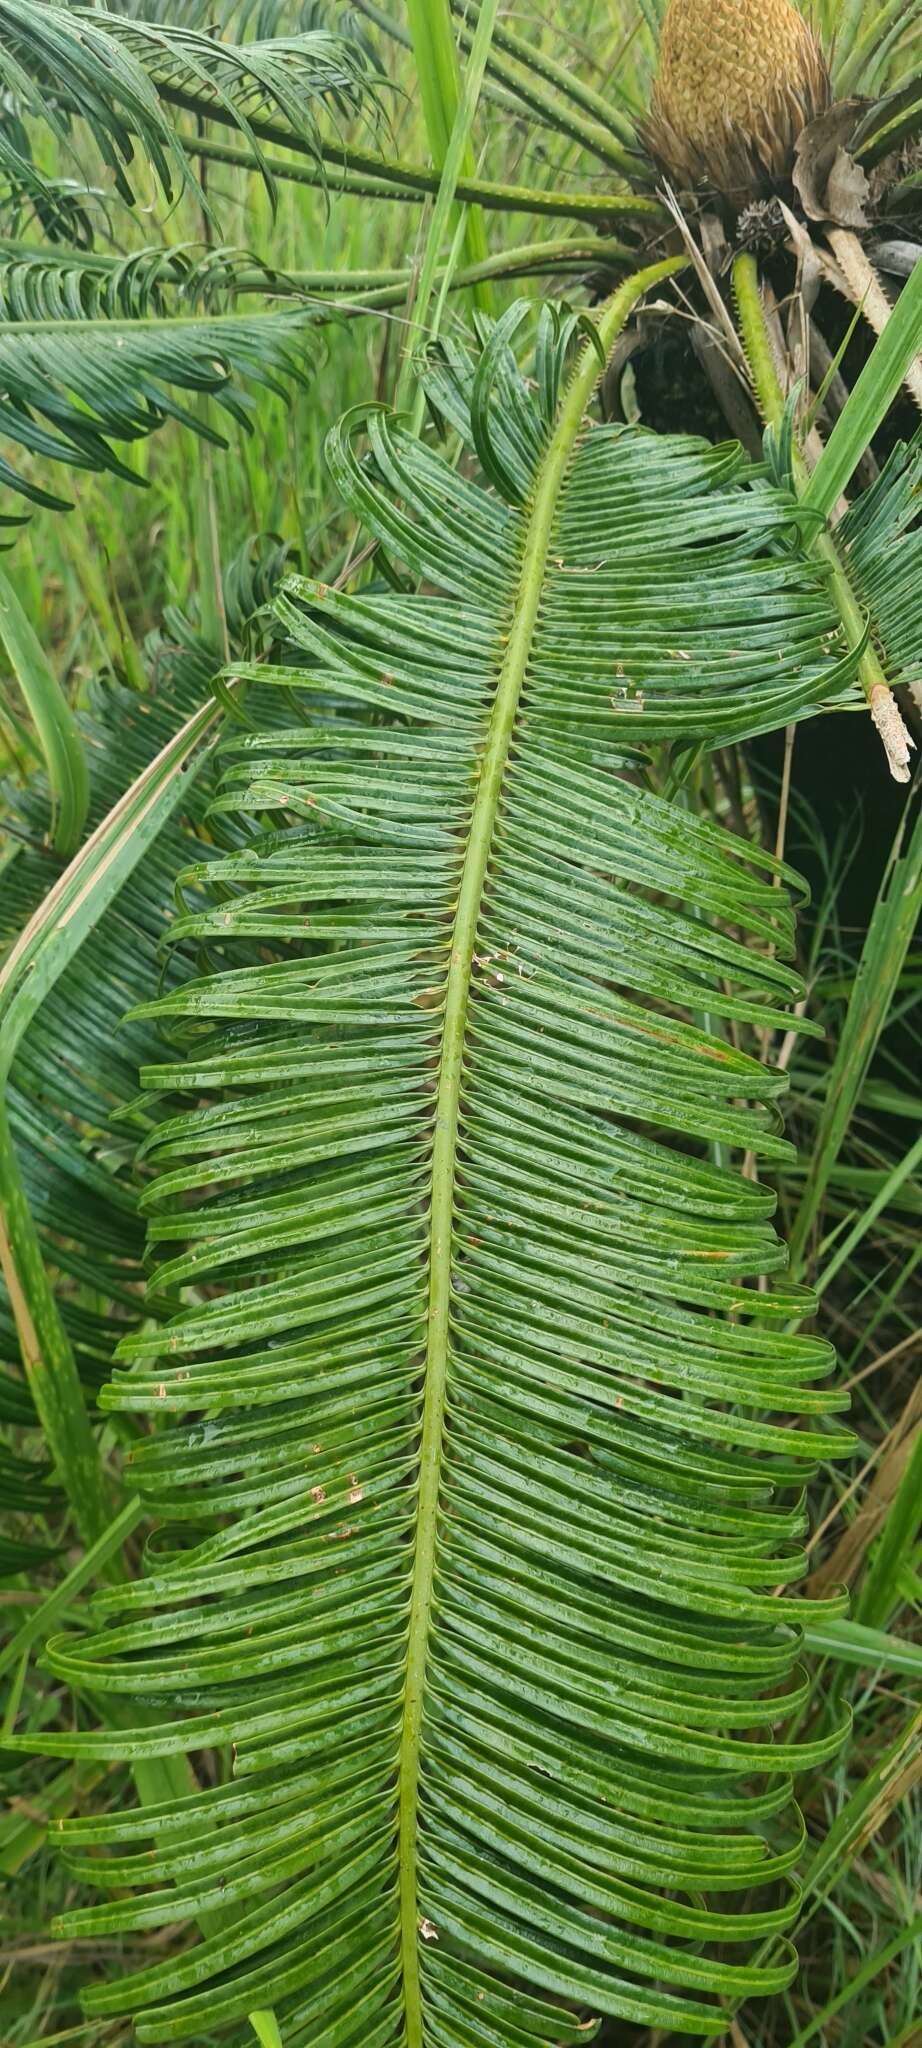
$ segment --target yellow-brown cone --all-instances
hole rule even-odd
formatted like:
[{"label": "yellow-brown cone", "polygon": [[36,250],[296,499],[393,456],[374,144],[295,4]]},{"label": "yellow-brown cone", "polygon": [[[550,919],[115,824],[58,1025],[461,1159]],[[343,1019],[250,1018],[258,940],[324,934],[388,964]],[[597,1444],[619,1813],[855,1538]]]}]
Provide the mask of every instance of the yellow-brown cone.
[{"label": "yellow-brown cone", "polygon": [[790,0],[670,0],[661,35],[660,67],[645,139],[669,175],[683,185],[706,185],[739,203],[776,188],[788,178],[798,133],[829,103],[829,81],[824,61],[807,23]]}]

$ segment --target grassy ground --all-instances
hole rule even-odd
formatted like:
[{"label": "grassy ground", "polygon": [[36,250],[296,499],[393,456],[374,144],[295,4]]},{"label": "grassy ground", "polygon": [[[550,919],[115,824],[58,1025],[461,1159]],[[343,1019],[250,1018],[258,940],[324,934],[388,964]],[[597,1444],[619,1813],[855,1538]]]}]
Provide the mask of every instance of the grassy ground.
[{"label": "grassy ground", "polygon": [[[233,429],[227,451],[212,453],[176,429],[140,446],[136,459],[147,488],[87,476],[77,480],[72,514],[38,513],[14,545],[14,584],[61,677],[76,698],[100,672],[135,685],[144,675],[143,646],[170,604],[194,613],[199,600],[202,537],[192,480],[210,475],[221,558],[230,561],[255,533],[278,533],[310,570],[320,573],[353,538],[330,509],[322,459],[326,427],[353,402],[389,391],[409,332],[404,310],[326,328],[315,373],[289,404],[261,397],[250,436]],[[850,1579],[859,1621],[909,1643],[920,1614],[918,1357],[922,1325],[918,1231],[922,1204],[922,1167],[911,1159],[921,1108],[918,1007],[922,957],[916,940],[895,972],[875,1054],[847,1116],[845,1136],[803,1248],[804,1271],[823,1286],[821,1326],[837,1343],[859,1443],[853,1465],[822,1472],[814,1493],[813,1583]],[[799,1981],[787,1998],[744,2010],[727,2041],[735,2048],[894,2048],[918,2039],[919,1950],[912,1937],[922,1859],[917,1803],[922,1744],[917,1682],[898,1660],[849,1665],[828,1644],[811,1658],[817,1685],[807,1715],[816,1720],[848,1702],[854,1731],[836,1761],[801,1787],[810,1840]],[[829,1127],[828,1103],[844,1083],[831,1063],[847,1017],[860,1042],[896,943],[878,904],[891,842],[873,800],[858,814],[854,779],[841,789],[841,831],[819,785],[820,768],[798,741],[790,802],[781,804],[788,856],[810,868],[815,894],[802,942],[812,981],[811,1010],[828,1029],[820,1049],[803,1040],[770,1050],[790,1063],[792,1123],[803,1161],[779,1190],[788,1218],[795,1218],[809,1162]],[[24,1773],[0,1838],[0,1867],[7,1879],[0,1944],[0,2038],[7,2048],[75,2041],[89,2048],[118,2048],[131,2037],[123,2028],[81,2026],[75,1991],[88,1972],[113,1967],[101,1947],[50,1944],[47,1923],[74,1890],[45,1845],[38,1798],[47,1799],[47,1772]],[[226,240],[252,249],[278,269],[365,269],[404,265],[419,256],[421,221],[417,210],[355,201],[325,206],[319,194],[285,184],[274,217],[264,194],[238,171],[213,166],[210,186]],[[555,47],[601,85],[636,39],[628,5],[569,3],[555,9]],[[482,168],[560,185],[574,170],[576,146],[527,131],[492,105]],[[780,817],[777,785],[760,757],[757,799],[748,762],[724,762],[706,794],[723,817],[774,842]],[[391,98],[395,151],[420,156],[425,148],[411,60],[393,47],[387,58],[401,89]],[[201,218],[187,201],[164,224],[175,246],[201,238]],[[900,887],[920,887],[922,846],[911,847],[911,820],[905,827]],[[114,232],[122,247],[142,243],[145,229],[119,215]],[[616,2027],[606,2039],[655,2048],[651,2037]],[[23,755],[15,727],[5,726],[13,767]],[[115,1772],[92,1795],[107,1800],[120,1792]],[[868,777],[884,772],[868,741]],[[16,1613],[20,1584],[0,1598]]]}]

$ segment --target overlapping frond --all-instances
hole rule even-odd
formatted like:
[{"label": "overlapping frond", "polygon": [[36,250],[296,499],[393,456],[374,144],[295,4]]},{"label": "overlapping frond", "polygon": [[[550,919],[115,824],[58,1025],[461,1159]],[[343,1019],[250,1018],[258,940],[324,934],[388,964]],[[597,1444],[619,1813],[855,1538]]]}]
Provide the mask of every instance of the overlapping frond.
[{"label": "overlapping frond", "polygon": [[105,218],[105,202],[110,195],[83,179],[38,177],[34,179],[28,174],[31,161],[27,154],[22,160],[23,168],[13,180],[0,178],[0,224],[6,236],[18,237],[25,231],[32,231],[36,224],[52,244],[65,244],[70,251],[91,249],[100,218]]},{"label": "overlapping frond", "polygon": [[0,321],[15,323],[114,318],[139,319],[173,310],[227,310],[242,275],[263,277],[268,290],[273,273],[258,264],[248,251],[232,246],[151,246],[120,257],[74,248],[50,248],[19,239],[0,239]]},{"label": "overlapping frond", "polygon": [[319,141],[317,112],[324,108],[348,119],[373,106],[370,76],[361,46],[321,28],[286,34],[271,33],[264,39],[235,44],[194,28],[185,29],[121,17],[117,31],[119,43],[144,68],[165,100],[174,105],[190,104],[196,112],[210,110],[243,132],[259,161],[252,122],[268,121],[315,148]]},{"label": "overlapping frond", "polygon": [[[175,394],[206,395],[243,428],[249,428],[250,402],[242,384],[255,384],[285,397],[285,378],[304,380],[311,353],[311,312],[299,307],[256,313],[176,310],[128,315],[101,311],[75,312],[66,266],[55,274],[46,266],[42,286],[44,316],[11,318],[0,330],[0,429],[5,441],[43,459],[140,481],[118,447],[153,433],[172,418],[222,446],[224,438],[203,413]],[[58,503],[31,474],[0,457],[0,482],[39,503]],[[149,295],[157,286],[149,264],[146,272],[127,266],[120,276],[126,290],[146,276]],[[21,272],[17,283],[20,305],[29,281]]]},{"label": "overlapping frond", "polygon": [[377,65],[376,47],[370,38],[368,23],[360,8],[341,4],[341,0],[132,0],[119,11],[146,20],[206,30],[217,21],[225,32],[232,28],[237,40],[267,40],[281,33],[288,35],[327,30],[348,38],[363,47],[370,62]]},{"label": "overlapping frond", "polygon": [[[135,195],[130,172],[139,145],[167,193],[194,177],[174,111],[183,105],[207,114],[210,109],[239,132],[272,187],[252,123],[271,121],[311,150],[318,144],[317,115],[325,108],[340,116],[353,116],[373,101],[365,51],[347,38],[318,30],[241,43],[214,37],[205,26],[196,28],[86,7],[61,8],[38,0],[0,0],[0,81],[21,113],[49,124],[62,146],[70,147],[74,117],[86,123],[123,199],[131,203]],[[0,169],[13,185],[23,181],[31,191],[40,175],[12,129],[0,130]]]},{"label": "overlapping frond", "polygon": [[[159,1049],[151,1026],[126,1020],[124,1014],[181,971],[179,955],[166,964],[161,949],[173,906],[173,877],[200,846],[196,834],[208,795],[197,779],[188,789],[183,817],[166,827],[41,1006],[15,1059],[7,1096],[10,1121],[29,1202],[48,1264],[58,1274],[60,1311],[85,1385],[95,1389],[107,1374],[120,1333],[157,1310],[156,1300],[141,1296],[143,1236],[131,1163],[138,1138],[121,1120],[137,1093],[137,1072]],[[91,767],[90,831],[115,807],[129,785],[207,695],[217,657],[183,615],[172,613],[166,637],[149,648],[152,688],[145,696],[107,682],[95,685],[79,722]],[[42,846],[47,801],[40,777],[22,789],[6,788],[8,846],[0,911],[0,958],[4,957],[57,877],[58,863]],[[246,620],[269,598],[282,570],[284,548],[259,537],[228,567],[225,610],[230,634],[240,644]],[[4,1281],[0,1278],[0,1424],[28,1425],[36,1420],[27,1388],[19,1375],[19,1340]],[[153,1112],[144,1106],[142,1128]],[[31,1505],[20,1493],[17,1508]]]},{"label": "overlapping frond", "polygon": [[[114,1029],[126,1009],[157,985],[160,972],[158,953],[170,908],[170,876],[189,841],[177,825],[128,884],[123,895],[46,1000],[19,1053],[10,1083],[8,1108],[33,1215],[54,1262],[78,1285],[62,1310],[83,1375],[92,1386],[105,1376],[123,1317],[138,1318],[143,1242],[129,1170],[133,1141],[112,1119],[135,1093],[138,1064],[154,1050],[150,1029],[136,1024]],[[177,686],[146,699],[108,684],[82,722],[94,769],[92,827],[205,693],[189,698],[188,679],[180,673]],[[31,839],[30,826],[37,821],[41,838],[41,789],[33,785],[20,804],[20,824],[27,837],[5,869],[0,947],[4,955],[56,878],[58,864]],[[19,1346],[4,1286],[0,1280],[0,1356],[17,1366]],[[96,1307],[87,1305],[93,1293],[104,1297]]]},{"label": "overlapping frond", "polygon": [[851,506],[840,527],[849,564],[873,622],[874,636],[890,683],[922,687],[922,518],[919,511],[922,488],[922,429],[910,443],[899,443],[883,466],[880,476]]},{"label": "overlapping frond", "polygon": [[89,186],[84,176],[52,176],[36,162],[35,131],[23,117],[18,96],[0,84],[0,225],[5,233],[19,233],[26,224],[36,220],[50,240],[70,242],[76,248],[92,246],[95,216],[102,211],[105,195],[102,188]]},{"label": "overlapping frond", "polygon": [[132,2012],[141,2041],[186,2040],[273,2004],[288,2048],[483,2048],[587,2039],[600,2012],[698,2036],[721,2034],[734,2001],[789,1981],[800,1829],[789,1774],[834,1747],[778,1732],[806,1695],[797,1655],[807,1605],[783,1590],[803,1572],[801,1483],[815,1461],[845,1447],[824,1343],[795,1329],[811,1298],[785,1281],[769,1191],[734,1167],[741,1153],[785,1157],[777,1103],[785,1083],[748,1049],[801,992],[791,953],[796,877],[652,789],[648,740],[727,737],[788,720],[847,681],[821,576],[791,547],[792,503],[727,449],[593,424],[583,414],[600,366],[588,343],[570,380],[545,324],[535,394],[515,379],[501,339],[469,377],[470,426],[492,482],[474,483],[379,411],[353,416],[331,437],[330,464],[348,505],[417,592],[290,584],[279,613],[292,643],[291,665],[253,671],[297,707],[291,725],[234,737],[218,814],[252,836],[186,879],[212,899],[181,916],[175,935],[209,949],[213,968],[145,1006],[175,1043],[145,1078],[173,1102],[145,1145],[157,1286],[178,1300],[171,1328],[134,1333],[103,1404],[155,1419],[131,1472],[163,1524],[140,1580],[96,1596],[96,1631],[58,1637],[47,1659],[77,1689],[145,1703],[135,1731],[46,1736],[52,1752],[137,1758],[232,1745],[233,1774],[190,1798],[65,1823],[61,1835],[73,1872],[114,1895],[65,1919],[72,1935],[199,1922],[200,1942],[86,1996],[93,2013]]},{"label": "overlapping frond", "polygon": [[[176,827],[171,846],[153,844],[150,861],[97,926],[43,1003],[4,1083],[3,1122],[10,1150],[3,1163],[3,1271],[0,1284],[0,1497],[7,1515],[5,1557],[32,1551],[36,1514],[57,1532],[65,1523],[68,1502],[35,1432],[39,1421],[33,1387],[22,1369],[31,1365],[30,1312],[10,1250],[16,1229],[9,1157],[13,1159],[35,1235],[35,1253],[55,1280],[59,1324],[83,1387],[93,1392],[108,1373],[118,1337],[156,1306],[141,1294],[143,1237],[131,1175],[132,1137],[118,1129],[118,1111],[136,1092],[137,1062],[153,1050],[150,1026],[118,1028],[125,1006],[161,984],[159,950],[170,902],[170,876],[185,847],[197,844]],[[96,826],[189,710],[189,675],[147,699],[110,685],[81,716],[82,736],[93,764],[91,826]],[[0,957],[6,966],[22,933],[60,875],[60,864],[43,845],[48,795],[38,777],[21,789],[8,787],[0,931]],[[20,1536],[18,1516],[28,1517]]]}]

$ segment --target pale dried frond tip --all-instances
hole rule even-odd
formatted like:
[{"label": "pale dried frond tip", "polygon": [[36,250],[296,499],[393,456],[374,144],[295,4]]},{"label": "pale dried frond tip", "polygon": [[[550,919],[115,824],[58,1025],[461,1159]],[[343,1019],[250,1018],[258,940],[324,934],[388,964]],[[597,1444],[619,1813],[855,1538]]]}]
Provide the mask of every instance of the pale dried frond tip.
[{"label": "pale dried frond tip", "polygon": [[879,683],[873,687],[869,700],[871,715],[884,747],[892,776],[897,782],[906,783],[910,778],[909,760],[915,744],[904,722],[892,692],[885,684]]}]

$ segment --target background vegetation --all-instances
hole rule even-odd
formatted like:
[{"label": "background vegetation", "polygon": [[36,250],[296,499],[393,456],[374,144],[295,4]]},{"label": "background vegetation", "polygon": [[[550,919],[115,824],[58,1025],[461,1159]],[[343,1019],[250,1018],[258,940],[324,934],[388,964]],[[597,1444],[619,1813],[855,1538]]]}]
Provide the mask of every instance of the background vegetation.
[{"label": "background vegetation", "polygon": [[[799,1789],[811,1837],[798,1985],[770,2006],[745,2007],[728,2038],[735,2048],[899,2048],[919,2039],[918,1901],[922,1844],[917,1805],[922,1746],[918,1691],[919,1549],[922,1158],[919,1151],[922,834],[914,789],[893,786],[866,719],[847,712],[782,742],[725,749],[700,773],[700,804],[802,868],[814,889],[799,941],[822,1039],[794,1038],[770,1049],[790,1070],[789,1124],[800,1158],[778,1181],[801,1272],[821,1288],[823,1328],[836,1339],[858,1441],[853,1463],[824,1470],[814,1494],[813,1587],[847,1579],[860,1634],[832,1627],[811,1645],[816,1692],[854,1707],[850,1744]],[[391,392],[416,329],[413,296],[430,217],[426,208],[354,198],[285,180],[272,192],[229,162],[210,162],[205,183],[212,216],[190,192],[168,207],[141,170],[138,207],[127,209],[111,184],[84,197],[100,252],[123,257],[157,237],[181,265],[225,244],[301,285],[294,302],[306,305],[322,274],[349,272],[391,300],[373,315],[344,302],[318,326],[311,379],[256,396],[248,428],[222,417],[224,448],[196,439],[175,424],[133,449],[139,481],[74,472],[66,483],[71,513],[36,507],[5,562],[12,587],[71,703],[88,722],[91,749],[109,746],[113,703],[126,733],[139,715],[156,718],[160,680],[222,641],[284,560],[320,577],[338,573],[356,537],[334,500],[322,457],[326,430],[353,402]],[[13,1770],[0,1835],[4,1919],[0,1943],[0,2038],[12,2048],[64,2041],[113,2048],[130,2037],[121,2027],[81,2021],[76,1989],[112,1964],[105,1942],[49,1940],[51,1916],[81,1896],[48,1849],[48,1820],[83,1796],[87,1775],[37,1762]],[[131,1097],[140,1030],[120,1030],[121,1011],[157,975],[157,921],[137,891],[85,977],[91,1028],[66,1077],[42,1069],[60,1050],[35,1037],[30,1068],[18,1075],[17,1138],[36,1180],[43,1146],[35,1105],[57,1087],[69,1111],[59,1141],[75,1154],[70,1198],[92,1204],[97,1173],[130,1185],[134,1135],[110,1110]],[[15,1651],[4,1667],[7,1725],[22,1732],[68,1711],[66,1699],[21,1649],[17,1631],[77,1557],[47,1475],[39,1468],[24,1511],[8,1515],[0,1616]],[[514,25],[633,114],[647,103],[657,0],[527,0]],[[20,692],[0,657],[0,739],[7,781],[1,933],[11,940],[36,889],[56,872],[35,790],[35,734]],[[556,190],[605,180],[578,145],[512,105],[494,77],[474,132],[479,175]],[[408,47],[413,12],[388,1],[325,12],[341,28],[348,16],[387,78],[388,151],[425,161],[437,94]],[[724,423],[691,387],[690,360],[671,336],[653,332],[609,396],[626,416],[723,435]],[[96,1338],[106,1304],[73,1261],[64,1287],[84,1369],[105,1376]],[[550,287],[581,305],[594,295],[580,222],[542,224],[574,250],[557,256]],[[10,1442],[30,1452],[15,1397],[16,1339],[9,1318],[0,1324]],[[461,290],[438,308],[444,332],[471,318],[473,293]],[[127,1200],[120,1285],[141,1252]],[[272,17],[295,29],[314,13],[299,0],[279,0]],[[547,290],[547,281],[490,286],[493,312],[521,292]],[[476,217],[469,213],[459,263],[477,260]],[[34,143],[47,171],[65,174],[47,134]],[[42,1227],[63,1244],[67,1218],[46,1211]],[[904,26],[910,56],[922,32],[915,6]],[[0,229],[27,240],[34,223],[8,217]],[[853,373],[867,347],[856,334],[843,366]],[[886,429],[891,440],[912,424],[898,408]],[[163,18],[207,18],[179,0]],[[47,486],[48,467],[27,456],[26,471]],[[637,2030],[613,2027],[607,2039],[641,2043]],[[119,1785],[100,1782],[93,1797],[114,1801]],[[245,18],[240,34],[259,29],[257,5]]]}]

